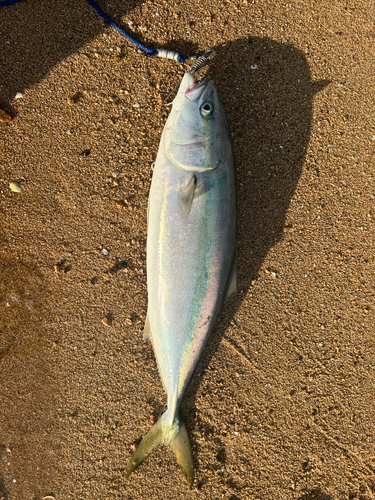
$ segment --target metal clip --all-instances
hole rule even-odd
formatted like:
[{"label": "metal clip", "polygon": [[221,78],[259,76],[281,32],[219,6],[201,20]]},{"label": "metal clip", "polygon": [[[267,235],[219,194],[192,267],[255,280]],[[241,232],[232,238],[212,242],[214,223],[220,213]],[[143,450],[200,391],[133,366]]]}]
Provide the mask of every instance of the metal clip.
[{"label": "metal clip", "polygon": [[207,61],[214,55],[214,50],[211,49],[207,51],[201,56],[196,60],[189,70],[191,74],[194,74],[198,72],[202,67],[206,65]]},{"label": "metal clip", "polygon": [[[214,55],[214,50],[210,49],[211,50],[206,51],[202,56],[198,57],[196,61],[192,64],[191,68],[188,71],[193,75],[199,71],[206,65],[208,60]],[[173,103],[173,99],[171,102],[166,102],[175,92],[178,87],[179,87],[180,83],[180,81],[166,97],[163,101],[163,105],[169,106]]]}]

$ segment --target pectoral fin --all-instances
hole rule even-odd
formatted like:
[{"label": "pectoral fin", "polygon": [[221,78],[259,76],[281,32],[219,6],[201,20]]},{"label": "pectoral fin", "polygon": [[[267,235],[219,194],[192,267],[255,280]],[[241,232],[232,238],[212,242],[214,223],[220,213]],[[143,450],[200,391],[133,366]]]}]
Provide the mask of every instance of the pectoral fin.
[{"label": "pectoral fin", "polygon": [[194,174],[190,179],[189,183],[185,187],[181,189],[180,194],[180,203],[186,217],[189,215],[193,201],[194,196],[194,192],[197,182],[197,178]]},{"label": "pectoral fin", "polygon": [[230,276],[228,282],[225,298],[224,300],[237,293],[237,275],[236,258],[235,258]]}]

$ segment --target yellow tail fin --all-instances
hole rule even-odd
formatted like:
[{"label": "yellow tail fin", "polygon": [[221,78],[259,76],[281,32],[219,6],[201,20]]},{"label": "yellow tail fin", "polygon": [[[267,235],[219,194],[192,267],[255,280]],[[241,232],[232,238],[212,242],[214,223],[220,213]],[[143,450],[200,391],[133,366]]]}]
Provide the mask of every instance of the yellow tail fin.
[{"label": "yellow tail fin", "polygon": [[168,433],[169,429],[165,429],[165,423],[162,428],[162,418],[160,418],[143,439],[131,457],[125,470],[125,479],[128,479],[130,476],[149,455],[157,447],[162,444],[169,444],[173,451],[190,487],[192,487],[194,479],[194,470],[192,452],[185,424],[179,418],[179,429],[176,435],[171,442],[166,442],[165,437]]}]

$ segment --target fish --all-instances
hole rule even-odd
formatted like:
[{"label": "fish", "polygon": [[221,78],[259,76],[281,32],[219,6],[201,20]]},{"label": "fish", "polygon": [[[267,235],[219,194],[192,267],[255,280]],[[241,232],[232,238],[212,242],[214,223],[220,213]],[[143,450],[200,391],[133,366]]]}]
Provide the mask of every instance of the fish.
[{"label": "fish", "polygon": [[236,176],[231,138],[223,107],[213,81],[204,81],[196,85],[193,74],[186,72],[180,85],[162,134],[153,173],[149,196],[147,218],[147,275],[148,309],[143,333],[151,339],[160,374],[167,397],[167,409],[142,440],[130,459],[125,470],[125,480],[129,477],[157,446],[164,444],[172,449],[190,487],[194,481],[194,468],[192,452],[187,431],[179,411],[184,394],[201,357],[224,301],[237,291],[236,246]]}]

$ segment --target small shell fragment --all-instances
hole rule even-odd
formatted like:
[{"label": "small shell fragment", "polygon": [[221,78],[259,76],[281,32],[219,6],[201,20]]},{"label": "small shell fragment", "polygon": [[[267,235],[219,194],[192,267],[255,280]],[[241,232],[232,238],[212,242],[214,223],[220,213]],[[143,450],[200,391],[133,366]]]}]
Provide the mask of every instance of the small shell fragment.
[{"label": "small shell fragment", "polygon": [[14,182],[10,182],[9,186],[12,192],[20,193],[22,189],[21,185],[17,182],[13,181]]},{"label": "small shell fragment", "polygon": [[15,96],[15,99],[22,99],[24,97],[22,93],[21,92],[17,92]]}]

